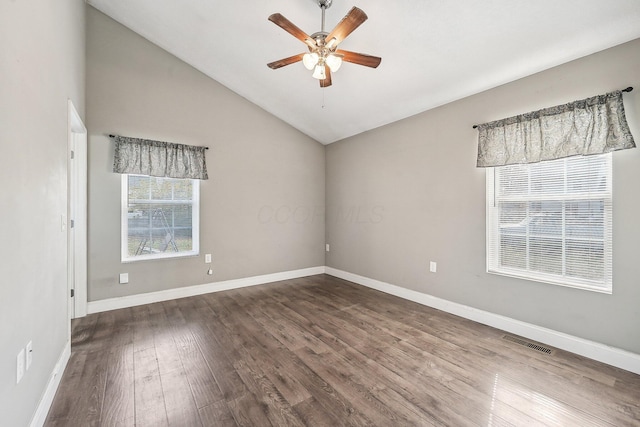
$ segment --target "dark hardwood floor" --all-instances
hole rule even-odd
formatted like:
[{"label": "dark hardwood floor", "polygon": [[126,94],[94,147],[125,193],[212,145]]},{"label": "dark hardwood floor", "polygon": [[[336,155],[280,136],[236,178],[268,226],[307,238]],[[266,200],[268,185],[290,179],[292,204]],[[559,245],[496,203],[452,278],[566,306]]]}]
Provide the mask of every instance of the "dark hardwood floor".
[{"label": "dark hardwood floor", "polygon": [[73,322],[72,354],[47,419],[46,426],[302,426],[374,425],[379,426],[514,426],[537,425],[560,426],[640,426],[640,376],[556,349],[547,354],[505,339],[504,332],[325,275],[287,281],[96,314]]}]

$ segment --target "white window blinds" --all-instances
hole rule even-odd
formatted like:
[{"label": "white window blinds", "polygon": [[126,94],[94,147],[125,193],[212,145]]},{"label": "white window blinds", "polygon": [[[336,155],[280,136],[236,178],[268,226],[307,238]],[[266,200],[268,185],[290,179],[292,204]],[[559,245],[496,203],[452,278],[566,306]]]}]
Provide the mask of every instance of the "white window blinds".
[{"label": "white window blinds", "polygon": [[573,157],[537,163],[512,165],[487,169],[487,259],[489,272],[610,293],[612,288],[612,230],[611,153],[601,155]]}]

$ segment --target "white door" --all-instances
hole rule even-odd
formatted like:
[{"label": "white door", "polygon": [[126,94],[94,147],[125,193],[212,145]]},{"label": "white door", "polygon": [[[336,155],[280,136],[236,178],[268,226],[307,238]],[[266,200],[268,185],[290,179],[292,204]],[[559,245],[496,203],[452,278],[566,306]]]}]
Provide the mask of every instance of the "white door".
[{"label": "white door", "polygon": [[70,319],[86,316],[87,306],[87,131],[71,100],[69,100],[69,121],[68,126],[69,156],[68,179],[68,262],[68,315]]}]

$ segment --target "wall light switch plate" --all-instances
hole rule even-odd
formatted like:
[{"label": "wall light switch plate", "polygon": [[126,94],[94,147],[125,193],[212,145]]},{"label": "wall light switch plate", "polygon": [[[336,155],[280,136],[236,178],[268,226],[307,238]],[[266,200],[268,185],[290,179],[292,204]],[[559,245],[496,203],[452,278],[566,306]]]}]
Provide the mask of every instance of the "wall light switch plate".
[{"label": "wall light switch plate", "polygon": [[433,261],[431,261],[430,264],[430,272],[431,272],[435,273],[437,270],[437,263]]},{"label": "wall light switch plate", "polygon": [[21,380],[24,375],[25,371],[25,350],[21,349],[17,356],[17,360],[16,383],[17,385]]},{"label": "wall light switch plate", "polygon": [[326,252],[330,252],[330,244],[326,244],[325,247]]},{"label": "wall light switch plate", "polygon": [[205,263],[211,263],[212,261],[212,255],[210,254],[205,254]]},{"label": "wall light switch plate", "polygon": [[121,273],[119,277],[119,283],[122,284],[126,284],[129,282],[129,278],[128,273]]}]

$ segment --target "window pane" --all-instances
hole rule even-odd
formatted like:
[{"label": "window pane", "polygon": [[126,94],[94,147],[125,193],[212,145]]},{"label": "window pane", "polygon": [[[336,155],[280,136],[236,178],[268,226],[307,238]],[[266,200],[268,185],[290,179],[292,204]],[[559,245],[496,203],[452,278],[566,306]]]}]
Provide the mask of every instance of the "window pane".
[{"label": "window pane", "polygon": [[149,191],[150,177],[133,175],[129,175],[128,198],[130,200],[148,200],[150,195]]},{"label": "window pane", "polygon": [[536,272],[555,274],[562,274],[562,255],[563,257],[562,243],[562,239],[553,239],[534,237],[530,239],[529,248],[529,269]]},{"label": "window pane", "polygon": [[607,174],[608,170],[607,165],[606,158],[599,156],[591,156],[584,158],[579,157],[567,159],[567,192],[572,193],[594,193],[607,191],[607,186],[608,178]]},{"label": "window pane", "polygon": [[169,178],[165,178],[152,177],[150,180],[150,185],[151,193],[150,198],[153,200],[172,200],[172,183],[173,179]]},{"label": "window pane", "polygon": [[500,267],[510,268],[527,269],[527,264],[526,237],[506,234],[500,236]]},{"label": "window pane", "polygon": [[611,154],[597,156],[577,157],[526,165],[514,165],[489,169],[487,183],[488,271],[531,279],[610,292],[612,279],[611,232],[612,207],[611,192]]},{"label": "window pane", "polygon": [[191,180],[179,180],[173,182],[173,186],[174,190],[173,197],[174,200],[191,200],[192,190],[193,184]]},{"label": "window pane", "polygon": [[581,201],[573,201],[567,203],[566,212],[566,229],[567,237],[591,239],[595,239],[602,240],[604,233],[604,200],[583,200]]},{"label": "window pane", "polygon": [[604,277],[604,246],[602,242],[598,242],[579,240],[567,240],[567,275],[590,280],[601,281]]},{"label": "window pane", "polygon": [[500,232],[503,234],[519,234],[521,235],[526,234],[527,203],[523,202],[504,202],[499,204],[499,218]]},{"label": "window pane", "polygon": [[528,169],[526,165],[513,165],[501,169],[501,172],[499,176],[498,188],[499,188],[498,194],[501,196],[507,196],[517,194],[528,194]]},{"label": "window pane", "polygon": [[182,253],[189,253],[197,250],[197,235],[194,230],[195,221],[193,199],[198,196],[194,192],[194,184],[192,180],[129,175],[127,179],[127,187],[126,248],[123,248],[123,257],[127,259],[140,257],[145,258],[163,256],[178,256]]},{"label": "window pane", "polygon": [[559,201],[540,201],[538,202],[531,202],[529,205],[528,230],[530,235],[553,237],[562,238],[563,227],[562,220],[563,202]]},{"label": "window pane", "polygon": [[[530,180],[531,194],[562,194],[564,191],[564,168],[560,167],[557,162],[542,162],[529,165],[530,169]],[[564,160],[559,161],[564,163]]]}]

